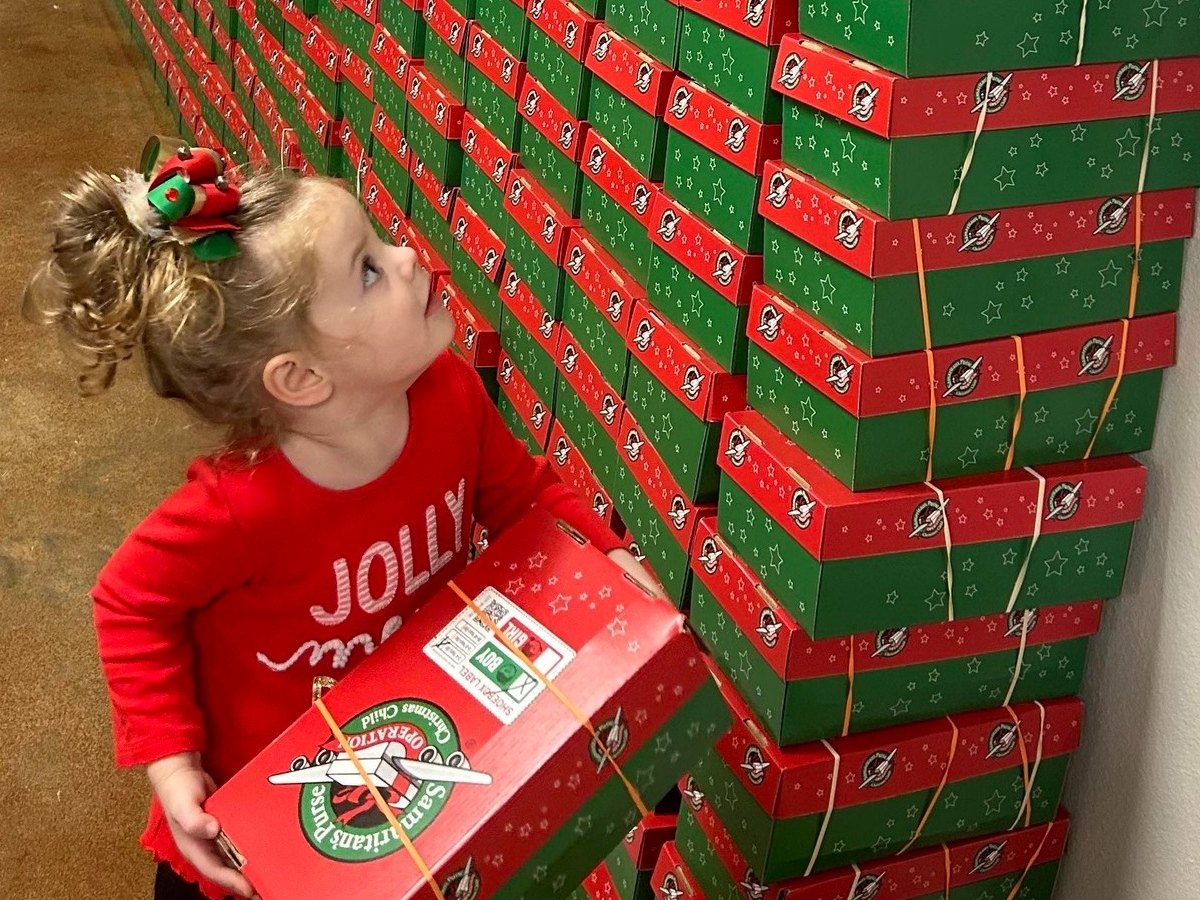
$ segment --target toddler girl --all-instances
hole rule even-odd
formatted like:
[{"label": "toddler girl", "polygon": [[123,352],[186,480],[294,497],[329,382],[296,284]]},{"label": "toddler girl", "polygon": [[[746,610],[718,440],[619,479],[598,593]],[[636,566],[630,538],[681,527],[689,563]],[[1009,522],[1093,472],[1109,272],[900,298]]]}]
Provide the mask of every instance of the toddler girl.
[{"label": "toddler girl", "polygon": [[224,180],[221,159],[212,151],[151,141],[140,171],[117,176],[84,172],[56,206],[51,252],[26,289],[26,312],[57,327],[80,357],[82,391],[97,394],[112,383],[117,365],[138,350],[155,392],[184,402],[204,419],[228,429],[224,450],[192,462],[184,485],[138,525],[101,572],[92,594],[100,655],[110,695],[118,766],[146,766],[154,797],[143,843],[159,861],[156,898],[252,895],[252,887],[215,848],[219,823],[202,809],[206,797],[304,712],[317,685],[345,676],[465,565],[473,521],[498,533],[535,504],[564,519],[644,583],[652,580],[579,498],[507,431],[472,367],[447,350],[455,330],[450,313],[431,296],[430,278],[412,250],[382,243],[356,199],[336,182],[273,170],[252,175],[240,187]]}]

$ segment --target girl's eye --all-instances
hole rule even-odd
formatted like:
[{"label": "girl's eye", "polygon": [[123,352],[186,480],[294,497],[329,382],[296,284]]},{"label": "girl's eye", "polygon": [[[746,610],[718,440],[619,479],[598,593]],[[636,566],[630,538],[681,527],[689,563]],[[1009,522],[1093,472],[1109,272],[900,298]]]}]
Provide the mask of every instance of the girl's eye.
[{"label": "girl's eye", "polygon": [[362,265],[362,276],[364,287],[369,288],[377,281],[380,276],[380,271],[370,258],[365,258]]}]

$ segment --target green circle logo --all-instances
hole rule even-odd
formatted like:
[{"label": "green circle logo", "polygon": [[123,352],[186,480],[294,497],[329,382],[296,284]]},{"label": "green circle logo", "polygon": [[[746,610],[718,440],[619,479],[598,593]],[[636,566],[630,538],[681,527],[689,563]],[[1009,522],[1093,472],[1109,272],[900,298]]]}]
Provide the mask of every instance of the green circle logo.
[{"label": "green circle logo", "polygon": [[[438,818],[456,784],[490,785],[491,775],[471,770],[461,748],[455,724],[441,708],[420,699],[401,699],[380,703],[346,721],[341,728],[368,779],[379,792],[410,839],[414,840]],[[293,760],[288,772],[270,776],[270,783],[280,785],[300,784],[299,815],[301,828],[310,844],[322,855],[341,862],[363,862],[386,857],[404,847],[374,799],[354,761],[332,737],[310,757],[300,756]]]}]

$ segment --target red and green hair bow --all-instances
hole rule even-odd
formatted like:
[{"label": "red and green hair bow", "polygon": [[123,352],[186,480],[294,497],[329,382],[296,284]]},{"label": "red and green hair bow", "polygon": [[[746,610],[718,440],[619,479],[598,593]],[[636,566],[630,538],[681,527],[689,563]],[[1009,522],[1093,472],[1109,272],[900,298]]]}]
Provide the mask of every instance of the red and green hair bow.
[{"label": "red and green hair bow", "polygon": [[149,181],[148,202],[164,219],[174,239],[190,248],[197,258],[208,263],[236,256],[239,251],[232,235],[239,227],[227,218],[237,210],[240,200],[240,188],[226,179],[224,159],[210,148],[192,147],[166,138],[154,137],[147,144],[142,154],[141,173]]}]

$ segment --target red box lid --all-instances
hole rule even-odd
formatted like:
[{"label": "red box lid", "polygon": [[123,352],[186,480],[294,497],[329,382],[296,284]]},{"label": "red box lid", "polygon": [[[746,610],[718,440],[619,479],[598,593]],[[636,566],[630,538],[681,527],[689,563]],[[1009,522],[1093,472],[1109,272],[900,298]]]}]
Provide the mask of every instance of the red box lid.
[{"label": "red box lid", "polygon": [[564,483],[573,489],[580,496],[590,501],[593,510],[606,524],[612,520],[612,504],[611,497],[600,484],[588,463],[578,451],[560,422],[556,419],[552,425],[546,452],[553,466]]},{"label": "red box lid", "polygon": [[335,81],[339,80],[340,62],[344,48],[315,18],[309,22],[303,45],[303,52],[324,71],[329,79]]},{"label": "red box lid", "polygon": [[380,25],[375,29],[370,55],[372,60],[380,66],[380,71],[388,76],[394,84],[407,91],[411,58],[396,40]]},{"label": "red box lid", "polygon": [[340,70],[344,80],[349,81],[368,99],[373,99],[374,69],[372,65],[354,53],[350,47],[346,47],[343,52]]},{"label": "red box lid", "polygon": [[522,116],[559,151],[578,165],[589,125],[575,118],[561,105],[547,89],[530,74],[526,72],[519,96],[519,109]]},{"label": "red box lid", "polygon": [[692,504],[688,493],[681,488],[668,469],[646,431],[637,422],[631,410],[626,405],[617,438],[617,445],[630,470],[664,522],[669,523],[668,530],[685,552],[689,553],[697,533],[700,520],[716,514],[715,504]]},{"label": "red box lid", "polygon": [[558,370],[613,441],[620,444],[621,420],[624,406],[621,394],[607,382],[587,353],[585,347],[574,339],[566,323],[561,323],[560,342],[556,358]]},{"label": "red box lid", "polygon": [[687,867],[680,856],[673,840],[664,844],[651,877],[651,886],[655,896],[664,900],[706,900],[705,896],[701,893],[698,880]]},{"label": "red box lid", "polygon": [[511,151],[480,122],[469,112],[464,113],[462,145],[464,152],[491,180],[503,194],[507,194],[509,175],[517,160],[517,154]]},{"label": "red box lid", "polygon": [[[929,271],[1132,245],[1136,238],[1133,225],[1134,197],[1118,196],[921,219],[923,265]],[[912,220],[889,220],[835,194],[831,189],[777,160],[766,164],[758,211],[767,219],[866,276],[879,277],[918,271]],[[1143,193],[1142,243],[1190,236],[1193,228],[1194,188]]]},{"label": "red box lid", "polygon": [[690,804],[697,822],[715,856],[728,873],[752,894],[757,891],[776,900],[862,900],[881,896],[893,900],[916,900],[1006,875],[1020,875],[1034,866],[1060,859],[1064,851],[1070,823],[1064,812],[1049,823],[1011,831],[998,836],[969,839],[917,850],[853,867],[845,867],[765,885],[759,881],[710,803],[701,796],[697,804]]},{"label": "red box lid", "polygon": [[449,219],[453,238],[464,250],[468,256],[495,284],[503,269],[505,245],[465,200],[460,194],[454,201],[453,210]]},{"label": "red box lid", "polygon": [[813,641],[719,534],[715,519],[705,519],[700,525],[699,539],[693,549],[692,570],[782,680],[789,681],[846,675],[850,670],[853,644],[853,672],[875,671],[1007,651],[1018,653],[1023,629],[1027,648],[1095,634],[1100,627],[1102,604],[1098,600],[1044,608],[1029,612],[1019,611],[929,625],[885,630]]},{"label": "red box lid", "polygon": [[[1044,535],[1134,521],[1141,517],[1146,473],[1144,467],[1131,456],[1113,456],[937,481],[946,506],[928,484],[851,492],[753,410],[727,415],[719,467],[754,498],[779,524],[817,560],[846,559],[923,549],[933,540],[944,541],[944,523],[948,523],[954,545],[1030,537],[1038,526]],[[1039,509],[1039,478],[1044,479],[1044,498]]]},{"label": "red box lid", "polygon": [[529,0],[526,10],[528,18],[541,29],[569,55],[581,63],[591,44],[592,32],[599,23],[599,19],[591,18],[582,10],[566,0]]},{"label": "red box lid", "polygon": [[446,0],[426,0],[423,16],[429,26],[458,57],[463,55],[470,20],[463,16]]},{"label": "red box lid", "polygon": [[662,193],[661,183],[653,182],[645,178],[606,140],[593,128],[587,135],[580,165],[584,173],[644,227],[649,228],[657,195]]},{"label": "red box lid", "polygon": [[305,88],[301,92],[298,97],[298,110],[302,119],[322,146],[338,146],[340,135],[336,127],[337,122],[314,95]]},{"label": "red box lid", "polygon": [[661,118],[664,112],[674,70],[643,52],[634,44],[601,23],[595,32],[586,61],[587,68],[644,111],[657,118]]},{"label": "red box lid", "polygon": [[650,236],[652,241],[732,304],[748,305],[752,286],[763,278],[763,256],[749,254],[725,238],[680,204],[661,191],[655,198],[650,220]]},{"label": "red box lid", "polygon": [[295,29],[301,32],[306,32],[309,21],[302,8],[297,5],[296,0],[284,0],[284,2],[275,2],[275,5],[282,10],[285,21]]},{"label": "red box lid", "polygon": [[500,349],[499,334],[467,299],[454,283],[449,279],[443,279],[442,289],[449,302],[449,308],[455,321],[455,341],[465,358],[476,368],[488,368],[497,366]]},{"label": "red box lid", "polygon": [[372,166],[372,158],[367,153],[362,141],[354,131],[352,126],[348,120],[340,120],[341,128],[339,132],[339,142],[356,171],[356,181],[353,185],[356,193],[361,194],[361,188],[363,179]]},{"label": "red box lid", "polygon": [[[1027,759],[1031,773],[1038,771],[1034,762],[1071,753],[1078,747],[1084,708],[1078,697],[1016,704],[1003,708],[965,713],[780,749],[772,744],[756,723],[748,707],[722,676],[713,672],[734,715],[734,726],[716,742],[716,749],[731,772],[773,819],[825,813],[831,803],[827,793],[836,765],[841,774],[834,789],[833,806],[838,809],[884,800],[1007,770]],[[1019,735],[1025,746],[1024,753],[1016,753],[1016,716],[1020,723]]]},{"label": "red box lid", "polygon": [[467,43],[467,57],[471,64],[485,75],[511,98],[516,99],[526,71],[526,63],[510,52],[476,22],[471,22]]},{"label": "red box lid", "polygon": [[635,869],[644,872],[652,872],[664,845],[674,838],[678,820],[678,814],[651,814],[637,823],[626,835],[621,845],[629,857]]},{"label": "red box lid", "polygon": [[669,90],[670,104],[665,116],[666,125],[685,134],[708,149],[752,175],[761,175],[767,159],[779,159],[781,152],[782,124],[764,124],[739,110],[699,84],[681,75],[676,75]]},{"label": "red box lid", "polygon": [[[985,130],[1064,124],[1125,117],[1148,117],[1152,92],[1145,89],[1151,62],[1109,63],[1000,72],[905,78],[796,33],[783,38],[772,77],[772,87],[780,93],[867,131],[887,138],[974,132],[986,101]],[[1200,82],[1200,56],[1162,60],[1156,103],[1156,114],[1200,109],[1200,95],[1186,88]]]},{"label": "red box lid", "polygon": [[688,8],[713,21],[766,46],[777,46],[784,35],[798,28],[798,0],[695,0]]},{"label": "red box lid", "polygon": [[543,450],[547,446],[552,416],[550,408],[538,395],[527,379],[515,365],[508,353],[501,349],[497,373],[501,389],[511,402],[524,422]]},{"label": "red box lid", "polygon": [[347,9],[352,11],[370,24],[377,24],[379,21],[381,0],[341,0],[341,4]]},{"label": "red box lid", "polygon": [[408,96],[411,110],[419,113],[443,137],[449,140],[459,140],[461,136],[462,124],[465,107],[450,94],[424,66],[410,63],[409,70]]},{"label": "red box lid", "polygon": [[579,220],[569,216],[538,183],[527,169],[517,168],[512,170],[508,186],[507,207],[514,220],[539,247],[558,265],[562,265],[563,258],[570,231],[579,226]]},{"label": "red box lid", "polygon": [[675,326],[663,317],[644,299],[638,302],[627,344],[634,356],[682,403],[698,418],[710,422],[721,421],[726,413],[746,408],[746,376],[727,373],[701,348],[695,345]]},{"label": "red box lid", "polygon": [[584,228],[573,229],[567,245],[564,266],[568,274],[597,309],[604,313],[609,323],[624,339],[628,331],[636,303],[645,297],[644,290],[603,248],[593,242]]},{"label": "red box lid", "polygon": [[443,219],[448,222],[458,191],[458,187],[443,186],[432,171],[410,150],[410,173],[414,183],[426,198],[439,212]]},{"label": "red box lid", "polygon": [[559,349],[559,331],[561,324],[543,306],[514,268],[510,265],[500,294],[503,304],[511,311],[522,326],[542,348],[551,359],[555,359]]},{"label": "red box lid", "polygon": [[[933,403],[938,407],[1040,391],[1114,378],[1119,370],[1127,374],[1169,367],[1175,363],[1176,314],[1166,313],[933,349],[935,384]],[[822,324],[766,287],[758,284],[752,296],[750,340],[842,408],[859,418],[931,407],[929,363],[924,350],[872,358],[825,329]]]},{"label": "red box lid", "polygon": [[400,127],[391,120],[381,106],[376,105],[373,118],[372,131],[377,145],[381,146],[407,171],[410,165],[410,151],[408,143]]},{"label": "red box lid", "polygon": [[397,244],[400,242],[407,220],[398,204],[383,185],[374,172],[370,171],[364,176],[362,198],[369,211],[390,235]]},{"label": "red box lid", "polygon": [[[439,884],[453,883],[453,874],[475,864],[485,899],[530,865],[540,841],[516,841],[501,855],[494,846],[492,828],[479,828],[480,821],[545,822],[549,834],[569,824],[581,804],[617,778],[613,766],[588,765],[593,737],[549,690],[532,691],[500,708],[491,692],[459,675],[461,665],[446,646],[485,646],[488,633],[449,586],[405,620],[405,626],[323,697],[324,705],[363,754],[397,740],[438,749],[437,760],[458,761],[452,752],[468,754],[470,770],[488,777],[449,787],[440,782],[393,781],[400,791],[413,790],[413,839]],[[535,647],[554,684],[588,720],[629,734],[618,758],[624,760],[641,750],[705,681],[705,665],[680,613],[632,583],[623,571],[575,533],[540,510],[534,510],[493,540],[487,554],[456,576],[458,588],[479,601],[526,651]],[[336,829],[348,841],[360,828],[347,828],[335,817],[304,830],[304,812],[329,807],[329,769],[345,761],[318,709],[309,709],[281,736],[217,791],[206,806],[222,822],[225,836],[246,860],[245,873],[265,896],[346,895],[348,878],[354,878],[357,893],[413,898],[428,889],[416,866],[385,824],[371,826],[377,858],[348,865],[333,850]],[[577,759],[582,774],[546,805],[554,778],[576,772]],[[576,587],[611,602],[571,603]],[[514,766],[514,741],[525,749]],[[541,590],[551,576],[560,588]]]}]

